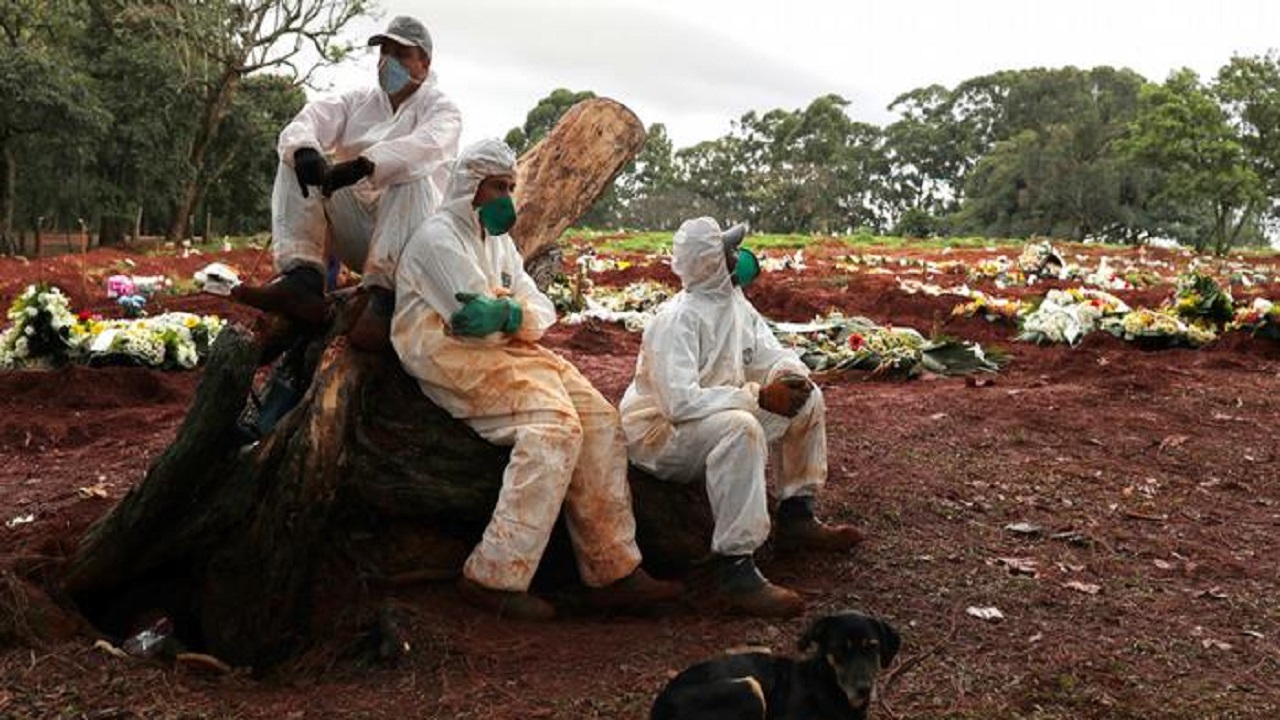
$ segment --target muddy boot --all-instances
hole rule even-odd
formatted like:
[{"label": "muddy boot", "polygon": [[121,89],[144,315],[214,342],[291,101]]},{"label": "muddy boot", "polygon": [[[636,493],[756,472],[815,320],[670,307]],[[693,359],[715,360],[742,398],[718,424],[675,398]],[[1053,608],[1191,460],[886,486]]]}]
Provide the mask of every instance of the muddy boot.
[{"label": "muddy boot", "polygon": [[456,586],[461,596],[472,605],[495,613],[501,618],[506,618],[531,621],[545,621],[553,619],[556,614],[554,606],[549,603],[526,592],[506,591],[488,588],[464,576],[457,581]]},{"label": "muddy boot", "polygon": [[392,347],[390,340],[390,327],[394,306],[394,292],[385,288],[371,286],[366,289],[368,296],[360,315],[347,334],[350,345],[365,352],[378,353],[389,351]]},{"label": "muddy boot", "polygon": [[592,588],[587,595],[589,604],[598,608],[639,608],[650,604],[676,600],[684,590],[680,583],[658,580],[652,577],[639,566],[631,574],[600,588]]},{"label": "muddy boot", "polygon": [[286,271],[265,285],[261,286],[238,285],[230,291],[232,299],[255,308],[287,317],[312,327],[322,325],[326,322],[328,309],[323,290],[324,278],[319,269],[309,266],[300,266]]},{"label": "muddy boot", "polygon": [[866,539],[862,532],[850,525],[827,525],[816,519],[813,509],[813,496],[797,496],[783,500],[779,505],[775,524],[775,546],[780,550],[810,549],[825,550],[849,550]]},{"label": "muddy boot", "polygon": [[762,617],[794,617],[804,610],[804,602],[797,593],[769,582],[759,571],[751,555],[735,556],[715,555],[702,570],[700,581],[695,583],[694,592],[711,603],[727,612]]}]

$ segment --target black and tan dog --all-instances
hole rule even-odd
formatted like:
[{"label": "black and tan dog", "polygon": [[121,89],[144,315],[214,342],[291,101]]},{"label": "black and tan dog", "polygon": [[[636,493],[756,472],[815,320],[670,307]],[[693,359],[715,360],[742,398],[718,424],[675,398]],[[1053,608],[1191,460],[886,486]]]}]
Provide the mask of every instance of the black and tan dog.
[{"label": "black and tan dog", "polygon": [[900,637],[886,621],[851,612],[821,618],[814,623],[799,641],[801,652],[816,644],[815,654],[801,661],[776,657],[766,653],[746,653],[729,655],[692,666],[673,679],[656,699],[650,714],[651,720],[712,720],[818,718],[857,720],[866,719],[878,672],[888,666],[900,648]]}]

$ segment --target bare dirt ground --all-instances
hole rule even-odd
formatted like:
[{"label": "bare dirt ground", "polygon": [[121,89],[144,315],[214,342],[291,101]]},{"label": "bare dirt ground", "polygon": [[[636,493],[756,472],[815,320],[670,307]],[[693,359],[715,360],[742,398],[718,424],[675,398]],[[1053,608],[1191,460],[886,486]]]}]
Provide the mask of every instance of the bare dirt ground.
[{"label": "bare dirt ground", "polygon": [[[970,385],[962,377],[896,381],[853,374],[827,383],[831,478],[818,506],[826,517],[863,526],[873,538],[852,556],[771,557],[762,564],[768,576],[803,593],[810,605],[804,617],[787,621],[716,617],[681,612],[656,619],[575,615],[544,625],[498,622],[461,603],[447,582],[399,590],[394,599],[407,615],[411,652],[397,668],[366,668],[319,650],[263,679],[242,672],[212,677],[113,658],[93,649],[92,629],[52,625],[56,639],[25,645],[0,631],[0,718],[640,718],[671,672],[731,647],[756,644],[793,654],[795,639],[816,616],[848,607],[889,619],[904,635],[903,652],[882,680],[873,718],[1276,718],[1280,712],[1280,344],[1233,333],[1202,350],[1145,351],[1098,333],[1076,348],[1014,344],[1010,327],[949,316],[957,298],[903,294],[889,276],[834,271],[831,246],[810,251],[809,271],[766,275],[748,293],[775,319],[802,321],[833,307],[881,321],[1003,346],[1014,361],[989,384]],[[74,367],[58,371],[0,373],[0,591],[19,581],[50,584],[84,529],[123,495],[170,440],[192,397],[200,374]],[[255,250],[177,259],[97,250],[31,262],[0,258],[0,301],[6,306],[27,283],[46,278],[70,293],[75,308],[111,312],[100,280],[133,260],[132,274],[168,273],[184,278],[211,259],[228,260],[261,280],[271,262]],[[640,337],[615,326],[594,324],[554,329],[547,343],[573,360],[613,400],[620,398],[633,370]],[[257,314],[211,297],[175,295],[150,307],[219,313],[252,326]],[[668,269],[601,274],[600,284],[669,275]],[[1118,296],[1151,305],[1170,292],[1167,286]],[[968,607],[1000,609],[1003,620],[986,621],[965,613]],[[1280,284],[1250,290],[1280,300]],[[946,257],[970,259],[993,253],[965,250]]]}]

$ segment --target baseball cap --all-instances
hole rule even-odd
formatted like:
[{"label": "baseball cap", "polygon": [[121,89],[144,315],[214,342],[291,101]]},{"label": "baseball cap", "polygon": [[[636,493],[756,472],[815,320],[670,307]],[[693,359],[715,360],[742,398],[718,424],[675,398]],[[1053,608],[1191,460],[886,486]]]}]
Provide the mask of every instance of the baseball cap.
[{"label": "baseball cap", "polygon": [[424,51],[430,60],[432,53],[432,40],[425,26],[417,19],[407,16],[397,16],[391,20],[385,32],[371,36],[367,44],[369,46],[380,45],[387,41],[391,41],[403,46],[418,47]]}]

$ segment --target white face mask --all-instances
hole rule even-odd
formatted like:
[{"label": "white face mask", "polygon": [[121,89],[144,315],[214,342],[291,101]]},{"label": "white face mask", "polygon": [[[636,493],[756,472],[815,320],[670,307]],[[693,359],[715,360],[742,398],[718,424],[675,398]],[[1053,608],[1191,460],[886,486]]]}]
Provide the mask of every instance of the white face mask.
[{"label": "white face mask", "polygon": [[380,57],[378,69],[379,85],[388,95],[393,95],[401,91],[410,84],[415,82],[406,68],[397,58],[388,55]]}]

